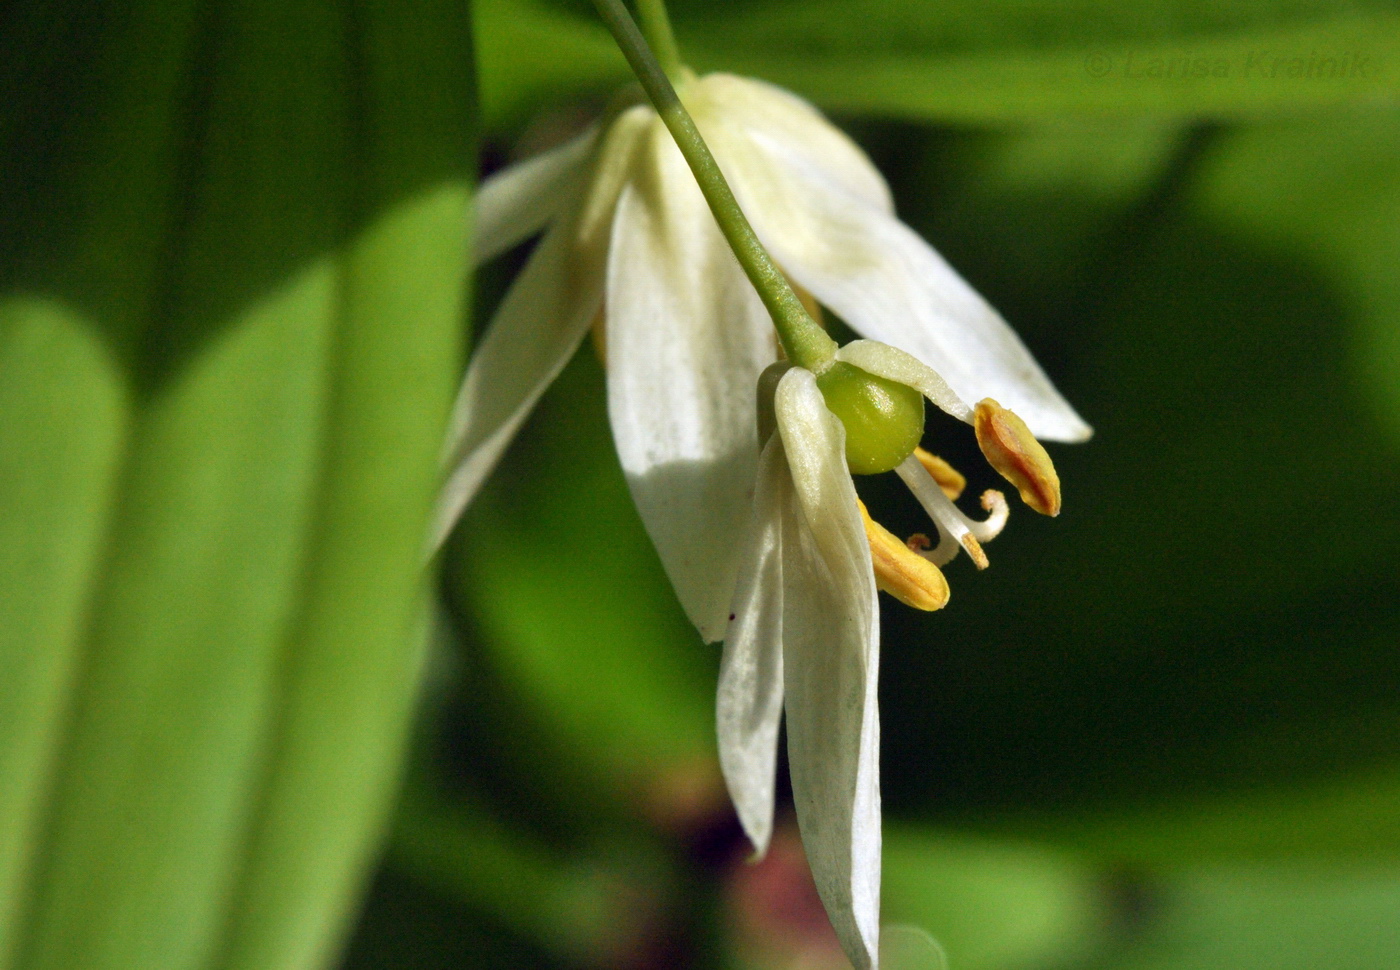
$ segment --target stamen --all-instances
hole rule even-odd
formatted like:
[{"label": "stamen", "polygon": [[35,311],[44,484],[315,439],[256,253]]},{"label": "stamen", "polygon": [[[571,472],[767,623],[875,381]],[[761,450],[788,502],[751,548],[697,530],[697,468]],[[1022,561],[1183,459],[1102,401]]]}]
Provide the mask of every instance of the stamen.
[{"label": "stamen", "polygon": [[920,610],[931,611],[942,608],[949,600],[950,592],[946,580],[936,565],[904,543],[869,516],[866,506],[858,500],[859,506],[871,553],[877,587],[907,605]]},{"label": "stamen", "polygon": [[921,533],[912,534],[906,541],[906,545],[911,550],[918,553],[932,563],[941,566],[952,560],[962,548],[959,543],[950,536],[940,531],[940,541],[935,548],[928,536]]},{"label": "stamen", "polygon": [[1009,506],[1003,494],[996,490],[987,490],[981,495],[980,503],[983,510],[989,513],[988,518],[980,522],[968,520],[973,534],[982,542],[987,542],[998,536],[1005,526],[1009,517]]},{"label": "stamen", "polygon": [[897,467],[896,471],[918,500],[940,531],[940,543],[932,551],[919,553],[937,565],[942,565],[954,558],[960,549],[966,551],[979,570],[987,567],[988,561],[980,543],[994,538],[1005,526],[1009,512],[1003,497],[998,492],[989,491],[982,496],[983,508],[991,514],[986,520],[979,522],[969,519],[954,505],[916,455],[912,455]]},{"label": "stamen", "polygon": [[983,570],[989,567],[989,561],[980,544],[970,532],[959,538],[962,545],[978,570]]},{"label": "stamen", "polygon": [[963,547],[959,541],[946,531],[939,529],[940,541],[931,551],[920,553],[927,559],[937,565],[942,566],[952,561]]},{"label": "stamen", "polygon": [[914,454],[929,474],[937,483],[949,500],[957,500],[967,485],[965,477],[944,460],[928,452],[920,447],[916,447]]},{"label": "stamen", "polygon": [[979,445],[990,464],[1005,478],[1017,488],[1023,501],[1036,511],[1049,516],[1057,516],[1061,508],[1060,481],[1051,459],[1019,416],[989,398],[978,403],[974,412],[974,427]]}]

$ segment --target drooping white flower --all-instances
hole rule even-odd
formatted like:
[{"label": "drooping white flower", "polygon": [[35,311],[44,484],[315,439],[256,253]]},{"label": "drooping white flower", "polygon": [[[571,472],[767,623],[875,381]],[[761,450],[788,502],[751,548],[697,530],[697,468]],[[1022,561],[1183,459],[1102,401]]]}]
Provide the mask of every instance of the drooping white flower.
[{"label": "drooping white flower", "polygon": [[817,887],[840,940],[859,968],[878,952],[881,833],[880,827],[878,681],[879,627],[873,566],[844,452],[845,433],[840,421],[827,410],[812,373],[794,367],[780,380],[774,400],[778,425],[761,452],[751,528],[722,659],[717,711],[721,764],[743,826],[761,855],[771,835],[779,721],[786,707],[791,778],[803,843]]},{"label": "drooping white flower", "polygon": [[[942,540],[934,550],[901,542],[869,518],[853,487],[847,429],[832,408],[816,374],[789,366],[773,387],[770,377],[785,365],[774,365],[760,382],[760,395],[772,395],[772,430],[761,453],[753,511],[721,664],[717,717],[721,765],[743,827],[761,855],[772,833],[779,724],[786,714],[790,771],[798,822],[819,893],[846,952],[857,968],[876,967],[879,949],[880,823],[878,682],[879,630],[877,587],[920,609],[938,609],[948,601],[948,587],[937,567],[964,549],[985,566],[980,544],[999,533],[1009,513],[1000,492],[984,493],[987,520],[973,521],[952,504],[962,477],[918,448],[895,468],[928,512]],[[1049,460],[1019,418],[989,399],[971,408],[937,373],[903,351],[872,341],[857,341],[837,351],[836,360],[875,377],[914,389],[947,413],[974,424],[983,452],[1034,508],[1051,515],[1059,512],[1059,484]],[[888,386],[871,389],[877,399]]]},{"label": "drooping white flower", "polygon": [[[476,492],[537,400],[603,313],[610,417],[617,450],[639,511],[686,612],[707,641],[722,639],[739,563],[737,536],[746,528],[758,454],[752,388],[760,372],[778,356],[771,322],[720,233],[679,150],[651,107],[638,104],[564,146],[486,180],[476,198],[476,259],[487,260],[543,229],[544,235],[473,356],[457,405],[449,445],[453,471],[440,502],[432,539],[439,543]],[[680,92],[760,237],[792,280],[866,336],[902,349],[937,370],[964,401],[993,397],[1020,415],[1042,440],[1079,440],[1089,429],[1058,394],[1007,324],[920,238],[895,218],[887,186],[863,152],[805,101],[761,82],[715,73],[683,84]]]},{"label": "drooping white flower", "polygon": [[[472,358],[456,410],[450,443],[453,470],[438,511],[433,541],[444,538],[533,406],[602,314],[612,433],[630,489],[680,601],[706,641],[726,639],[718,710],[722,766],[745,828],[761,852],[771,831],[778,722],[786,708],[793,784],[803,838],[820,892],[847,953],[859,968],[877,963],[880,866],[877,679],[879,653],[877,587],[928,609],[947,599],[936,565],[996,534],[1007,512],[997,492],[984,497],[987,521],[970,520],[944,494],[957,489],[933,457],[918,452],[897,468],[939,528],[939,545],[919,556],[871,521],[856,498],[845,456],[845,429],[825,404],[815,375],[794,367],[781,378],[773,397],[777,433],[759,442],[753,386],[779,352],[768,315],[721,235],[687,165],[653,109],[639,104],[551,153],[505,171],[483,184],[477,200],[477,259],[486,260],[541,230],[545,233]],[[895,217],[887,186],[863,153],[809,104],[761,82],[717,73],[682,85],[682,96],[762,241],[791,280],[868,338],[840,350],[840,361],[911,388],[977,428],[988,455],[1034,505],[1042,479],[1019,472],[1025,442],[1084,439],[1090,433],[1002,319],[928,245]],[[988,398],[1007,408],[967,405]]]}]

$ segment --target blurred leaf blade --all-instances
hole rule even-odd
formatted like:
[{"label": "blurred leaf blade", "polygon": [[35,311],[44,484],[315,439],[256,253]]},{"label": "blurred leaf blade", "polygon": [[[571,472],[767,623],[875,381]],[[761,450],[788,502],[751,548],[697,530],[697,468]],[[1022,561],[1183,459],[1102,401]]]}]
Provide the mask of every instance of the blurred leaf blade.
[{"label": "blurred leaf blade", "polygon": [[[292,7],[280,23],[254,4],[234,4],[199,25],[186,69],[198,78],[185,91],[190,132],[182,177],[184,213],[170,240],[170,260],[153,313],[129,343],[142,397],[91,627],[32,897],[21,967],[198,966],[211,957],[234,867],[274,690],[282,630],[293,614],[319,464],[335,306],[337,211],[346,182],[342,71],[334,13],[329,5]],[[292,52],[262,43],[262,30],[287,32]],[[262,295],[255,279],[291,275]]]},{"label": "blurred leaf blade", "polygon": [[1395,965],[1400,958],[1400,939],[1395,926],[1395,913],[1400,901],[1400,883],[1392,869],[1370,866],[1322,866],[1296,864],[1198,867],[1166,874],[1141,886],[1150,920],[1114,948],[1079,966],[1082,970],[1243,970],[1368,970]]},{"label": "blurred leaf blade", "polygon": [[476,18],[476,49],[480,75],[483,122],[489,126],[519,121],[521,116],[538,109],[541,102],[563,91],[575,94],[621,84],[631,78],[617,48],[601,23],[584,19],[526,0],[472,0]]},{"label": "blurred leaf blade", "polygon": [[[258,966],[319,966],[336,942],[382,814],[404,736],[419,660],[413,624],[422,596],[422,538],[458,353],[474,109],[466,11],[446,3],[408,23],[374,4],[231,2],[207,8],[196,23],[161,4],[111,5],[76,33],[39,37],[74,47],[54,63],[80,77],[92,71],[81,53],[91,46],[126,86],[96,83],[69,128],[50,124],[42,105],[27,118],[37,184],[52,183],[84,220],[76,234],[53,222],[59,209],[19,205],[15,237],[39,239],[6,287],[33,306],[78,305],[118,370],[134,408],[100,575],[72,685],[50,672],[40,699],[70,713],[43,825],[26,824],[23,805],[5,803],[4,902],[25,920],[10,936],[7,966],[196,968],[229,958]],[[42,465],[20,469],[27,489],[45,492],[57,515],[88,514],[68,489],[51,489]],[[6,696],[0,729],[36,723],[35,713]],[[10,833],[40,845],[34,862],[9,858]],[[44,645],[28,636],[4,647],[28,662]],[[290,844],[301,854],[269,864],[264,852]],[[51,610],[73,604],[28,598],[18,608]],[[73,626],[41,616],[16,631]],[[26,349],[16,332],[6,320],[5,349]],[[48,524],[7,518],[6,533]],[[113,418],[87,432],[112,438]],[[14,770],[38,776],[33,756]]]},{"label": "blurred leaf blade", "polygon": [[0,414],[23,415],[0,445],[0,506],[7,510],[0,523],[0,659],[7,676],[0,702],[0,966],[14,938],[14,928],[61,728],[64,700],[77,660],[87,598],[98,563],[110,493],[115,482],[128,415],[123,376],[87,323],[59,304],[32,305],[25,301],[0,308]]},{"label": "blurred leaf blade", "polygon": [[1219,36],[1170,38],[1142,46],[1107,40],[1099,47],[1072,46],[1048,50],[936,54],[845,53],[820,56],[754,52],[707,57],[704,62],[752,74],[792,88],[831,110],[939,123],[1002,123],[1082,116],[1126,116],[1235,118],[1325,105],[1400,99],[1400,15],[1340,18],[1302,27]]},{"label": "blurred leaf blade", "polygon": [[1239,132],[1230,139],[1201,187],[1202,204],[1228,224],[1317,264],[1354,302],[1356,310],[1350,352],[1358,388],[1388,428],[1393,440],[1400,443],[1400,280],[1393,270],[1400,255],[1400,184],[1394,159],[1400,147],[1400,113],[1381,109],[1362,109],[1332,118],[1311,116]]},{"label": "blurred leaf blade", "polygon": [[822,55],[865,52],[954,54],[1049,50],[1092,44],[1130,45],[1143,48],[1179,37],[1203,39],[1298,28],[1340,17],[1394,12],[1390,0],[1235,0],[1205,4],[1191,0],[1143,0],[1129,5],[1109,0],[999,0],[993,4],[974,0],[949,0],[936,4],[915,0],[756,0],[717,7],[701,0],[672,0],[678,30],[694,41],[727,35],[726,49],[759,51],[771,49]]},{"label": "blurred leaf blade", "polygon": [[[289,638],[280,736],[262,802],[223,967],[318,967],[329,956],[359,884],[367,854],[388,806],[406,737],[422,661],[423,524],[437,488],[442,419],[450,404],[466,273],[467,166],[475,152],[465,121],[471,99],[470,29],[465,5],[452,0],[408,7],[384,0],[359,7],[364,55],[366,154],[361,179],[370,223],[348,247],[342,265],[342,318],[320,516],[306,602]],[[393,196],[419,184],[431,187],[405,201]]]},{"label": "blurred leaf blade", "polygon": [[132,418],[132,384],[123,343],[150,312],[176,207],[169,191],[180,158],[183,67],[193,40],[192,5],[139,9],[116,21],[106,39],[70,8],[57,15],[46,4],[13,6],[7,33],[17,70],[6,77],[3,202],[0,206],[3,287],[0,349],[6,434],[0,437],[0,522],[4,551],[0,553],[0,665],[8,673],[0,699],[0,967],[13,960],[29,880],[75,677]]},{"label": "blurred leaf blade", "polygon": [[929,932],[947,953],[950,966],[986,970],[1007,967],[1060,966],[1092,952],[1100,943],[1107,913],[1098,873],[1068,854],[1026,842],[999,841],[904,824],[886,824],[882,919],[909,924]]},{"label": "blurred leaf blade", "polygon": [[[821,4],[764,3],[678,20],[684,52],[700,69],[744,73],[786,86],[830,110],[925,122],[991,124],[1065,117],[1237,118],[1330,104],[1400,100],[1400,16],[1385,4],[1245,4],[1224,8],[1187,4],[1106,5],[1094,2],[1062,5],[1019,4],[933,9],[922,3],[833,1]],[[596,22],[536,0],[477,0],[483,16],[478,44],[489,125],[518,120],[525,106],[547,98],[602,92],[627,80],[626,72]]]}]

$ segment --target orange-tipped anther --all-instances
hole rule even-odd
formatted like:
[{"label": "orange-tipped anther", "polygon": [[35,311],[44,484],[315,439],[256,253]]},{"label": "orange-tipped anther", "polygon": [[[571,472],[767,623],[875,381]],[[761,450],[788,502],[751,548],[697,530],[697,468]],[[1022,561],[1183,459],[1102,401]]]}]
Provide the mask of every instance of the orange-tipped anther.
[{"label": "orange-tipped anther", "polygon": [[864,504],[858,502],[871,552],[877,587],[907,605],[920,610],[931,611],[939,609],[946,605],[950,596],[948,584],[941,571],[935,564],[924,558],[870,517]]},{"label": "orange-tipped anther", "polygon": [[944,460],[928,452],[920,447],[916,447],[913,454],[938,485],[947,498],[954,501],[959,498],[966,486],[966,478]]},{"label": "orange-tipped anther", "polygon": [[978,570],[988,569],[989,561],[979,541],[969,532],[960,537],[959,542],[972,560]]},{"label": "orange-tipped anther", "polygon": [[1017,415],[988,397],[977,405],[974,414],[974,426],[979,446],[990,464],[1015,487],[1026,504],[1041,514],[1057,516],[1061,508],[1060,482],[1050,457]]}]

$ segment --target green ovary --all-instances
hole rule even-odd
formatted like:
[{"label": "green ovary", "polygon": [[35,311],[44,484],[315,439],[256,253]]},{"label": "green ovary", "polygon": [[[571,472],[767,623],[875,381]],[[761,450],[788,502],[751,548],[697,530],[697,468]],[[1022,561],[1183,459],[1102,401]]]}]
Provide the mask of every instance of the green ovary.
[{"label": "green ovary", "polygon": [[920,393],[907,385],[875,376],[850,364],[838,361],[816,379],[829,410],[841,420],[846,432],[846,455],[850,472],[857,474],[874,474],[892,470],[911,454],[921,439],[924,419],[924,403]]}]

